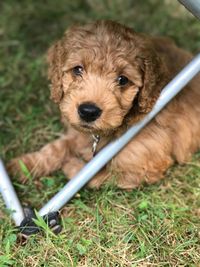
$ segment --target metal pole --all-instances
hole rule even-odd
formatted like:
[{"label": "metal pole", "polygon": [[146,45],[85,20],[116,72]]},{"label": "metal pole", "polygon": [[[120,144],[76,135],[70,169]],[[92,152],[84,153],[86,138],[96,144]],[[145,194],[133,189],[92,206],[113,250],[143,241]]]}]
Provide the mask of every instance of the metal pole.
[{"label": "metal pole", "polygon": [[185,6],[185,8],[186,8],[195,16],[199,19],[200,19],[200,0],[178,0],[179,2]]},{"label": "metal pole", "polygon": [[11,211],[12,211],[12,217],[17,227],[18,227],[24,218],[24,214],[23,209],[20,203],[10,179],[7,174],[3,164],[2,160],[0,160],[0,191],[1,193],[7,208],[8,209]]},{"label": "metal pole", "polygon": [[200,70],[200,54],[199,54],[167,85],[163,90],[159,98],[151,112],[141,121],[137,123],[133,126],[117,140],[109,144],[100,151],[74,178],[65,185],[63,189],[54,196],[38,213],[42,216],[50,212],[57,211],[69,201],[82,187],[90,181],[95,174],[105,166],[107,162],[111,160],[136,134],[155,117],[162,108],[167,105],[170,100],[178,94],[181,90]]}]

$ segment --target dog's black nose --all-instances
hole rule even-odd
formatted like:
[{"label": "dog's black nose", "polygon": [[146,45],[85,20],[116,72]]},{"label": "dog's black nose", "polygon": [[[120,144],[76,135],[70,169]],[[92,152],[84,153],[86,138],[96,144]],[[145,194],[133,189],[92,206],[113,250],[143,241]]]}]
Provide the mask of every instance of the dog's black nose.
[{"label": "dog's black nose", "polygon": [[91,122],[97,120],[95,119],[99,118],[102,112],[102,110],[94,104],[90,103],[83,103],[85,104],[81,104],[78,108],[78,113],[81,119],[87,122]]}]

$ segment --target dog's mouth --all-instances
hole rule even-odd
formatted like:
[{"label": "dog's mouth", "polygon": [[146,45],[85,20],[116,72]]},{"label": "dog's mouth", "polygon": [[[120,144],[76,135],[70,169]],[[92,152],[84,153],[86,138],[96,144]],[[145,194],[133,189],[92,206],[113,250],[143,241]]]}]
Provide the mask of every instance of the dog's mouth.
[{"label": "dog's mouth", "polygon": [[79,124],[75,123],[71,123],[72,126],[76,129],[81,132],[83,132],[91,134],[95,134],[97,130],[95,129],[94,125],[85,123],[77,123]]},{"label": "dog's mouth", "polygon": [[86,124],[82,124],[79,126],[85,129],[92,130],[94,127],[92,125]]},{"label": "dog's mouth", "polygon": [[98,127],[93,123],[77,123],[79,124],[75,123],[71,123],[71,126],[75,128],[77,130],[86,134],[91,135],[107,136],[113,132],[111,129],[102,129]]}]

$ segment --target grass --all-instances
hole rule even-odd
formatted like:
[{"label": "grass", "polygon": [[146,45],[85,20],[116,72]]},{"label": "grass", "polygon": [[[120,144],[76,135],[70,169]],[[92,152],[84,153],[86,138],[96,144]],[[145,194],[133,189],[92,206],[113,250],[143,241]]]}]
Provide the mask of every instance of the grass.
[{"label": "grass", "polygon": [[[89,267],[100,266],[104,267],[123,266],[200,266],[200,162],[200,153],[197,153],[189,163],[184,166],[175,166],[168,171],[164,180],[157,184],[128,192],[107,185],[98,191],[84,189],[63,209],[62,214],[63,232],[57,236],[44,229],[41,235],[31,236],[26,245],[22,247],[17,241],[17,234],[8,212],[4,207],[3,201],[0,201],[0,267],[15,266],[45,266],[85,266]],[[140,1],[122,0],[109,1],[85,0],[34,1],[30,0],[9,0],[0,2],[0,103],[1,110],[0,119],[0,150],[1,156],[5,161],[24,152],[33,151],[37,149],[47,142],[55,138],[63,129],[60,123],[57,107],[48,100],[49,96],[48,83],[46,77],[45,52],[51,43],[60,37],[66,28],[70,25],[77,22],[82,23],[97,19],[110,19],[117,20],[130,26],[139,31],[170,36],[181,46],[195,53],[200,48],[200,23],[175,1],[167,0],[163,1],[157,0]],[[66,183],[63,173],[57,173],[52,177],[42,177],[40,181],[34,181],[30,178],[26,185],[22,185],[15,178],[13,181],[22,203],[39,208]]]}]

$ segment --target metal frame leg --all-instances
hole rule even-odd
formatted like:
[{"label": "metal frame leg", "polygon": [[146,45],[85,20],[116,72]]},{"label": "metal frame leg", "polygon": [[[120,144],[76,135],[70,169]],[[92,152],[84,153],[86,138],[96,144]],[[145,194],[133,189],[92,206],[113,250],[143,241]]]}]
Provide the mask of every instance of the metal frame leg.
[{"label": "metal frame leg", "polygon": [[0,191],[4,200],[6,206],[12,213],[12,217],[17,227],[20,224],[24,218],[24,214],[23,209],[18,198],[10,179],[8,176],[8,175],[3,164],[2,160],[0,160]]}]

